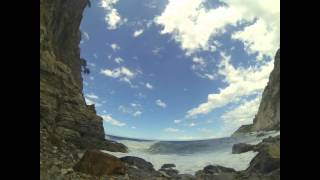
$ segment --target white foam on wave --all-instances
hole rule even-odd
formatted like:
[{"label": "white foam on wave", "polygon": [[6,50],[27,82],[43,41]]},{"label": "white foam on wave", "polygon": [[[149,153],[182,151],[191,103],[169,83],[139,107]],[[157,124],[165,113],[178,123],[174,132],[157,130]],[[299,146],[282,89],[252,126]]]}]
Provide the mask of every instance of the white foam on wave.
[{"label": "white foam on wave", "polygon": [[[149,147],[158,142],[159,141],[145,141],[123,140],[118,140],[119,143],[122,143],[128,147],[129,151],[128,153],[114,152],[104,151],[106,152],[120,158],[126,156],[133,156],[142,158],[152,163],[157,171],[164,164],[169,163],[173,163],[176,165],[176,169],[181,173],[194,174],[196,171],[201,170],[206,166],[211,164],[214,165],[219,165],[227,167],[233,168],[238,171],[246,169],[249,165],[250,162],[257,153],[250,151],[245,153],[237,154],[232,154],[232,145],[224,149],[217,151],[198,153],[188,155],[176,154],[154,154],[147,151]],[[251,144],[257,144],[267,137],[280,135],[280,131],[271,131],[267,132],[264,132],[264,135],[260,137],[255,136],[258,134],[252,134],[247,136],[240,139],[239,142],[243,142]]]},{"label": "white foam on wave", "polygon": [[129,153],[114,152],[104,151],[106,152],[120,158],[126,156],[133,156],[142,158],[152,163],[155,169],[159,169],[163,164],[169,163],[173,163],[176,165],[176,169],[181,173],[193,174],[197,171],[202,169],[206,166],[212,164],[220,165],[222,166],[234,168],[236,170],[243,170],[247,168],[251,159],[257,154],[254,152],[250,152],[239,154],[232,154],[231,149],[217,152],[207,153],[199,153],[187,155],[171,154],[151,154],[146,151],[154,142],[140,142],[134,141],[124,140],[118,142],[125,144],[129,149]]}]

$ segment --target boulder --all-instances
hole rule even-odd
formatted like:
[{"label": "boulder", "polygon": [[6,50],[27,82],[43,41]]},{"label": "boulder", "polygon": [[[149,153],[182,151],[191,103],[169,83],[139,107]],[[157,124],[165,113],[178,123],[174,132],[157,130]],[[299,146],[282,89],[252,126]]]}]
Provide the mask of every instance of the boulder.
[{"label": "boulder", "polygon": [[219,180],[230,180],[234,179],[236,172],[234,169],[221,166],[217,165],[216,166],[212,165],[208,165],[202,170],[197,171],[195,174],[197,180],[212,180],[210,179]]},{"label": "boulder", "polygon": [[237,143],[239,144],[234,144],[232,147],[232,154],[238,154],[250,151],[254,149],[254,145],[252,145],[244,143]]},{"label": "boulder", "polygon": [[85,152],[85,153],[78,163],[72,168],[76,171],[96,176],[110,175],[115,174],[125,174],[126,170],[125,164],[119,159],[116,157],[112,155],[105,153],[102,152],[98,150],[89,150]]},{"label": "boulder", "polygon": [[126,163],[132,166],[136,166],[137,168],[149,171],[155,171],[155,170],[152,164],[149,162],[141,158],[132,156],[127,156],[120,158],[121,161]]},{"label": "boulder", "polygon": [[237,172],[232,168],[225,167],[218,165],[210,165],[206,166],[203,170],[205,173],[214,174],[218,174],[222,172]]},{"label": "boulder", "polygon": [[172,168],[176,167],[176,165],[171,163],[172,164],[163,164],[161,168],[161,169]]}]

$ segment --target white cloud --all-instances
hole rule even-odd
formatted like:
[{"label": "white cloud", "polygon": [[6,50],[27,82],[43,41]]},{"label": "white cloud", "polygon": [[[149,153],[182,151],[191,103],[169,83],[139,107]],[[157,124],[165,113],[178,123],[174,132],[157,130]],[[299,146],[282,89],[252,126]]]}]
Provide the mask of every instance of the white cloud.
[{"label": "white cloud", "polygon": [[88,33],[84,31],[82,33],[83,37],[82,35],[82,40],[86,41],[90,39],[90,37]]},{"label": "white cloud", "polygon": [[168,127],[170,128],[165,128],[164,131],[167,132],[175,132],[173,133],[178,132],[181,131],[179,129]]},{"label": "white cloud", "polygon": [[88,94],[85,94],[86,97],[93,99],[98,99],[100,98],[96,95],[92,93]]},{"label": "white cloud", "polygon": [[[132,103],[131,106],[132,107],[128,107],[121,105],[118,107],[118,110],[126,114],[129,114],[135,117],[139,116],[143,113],[142,112],[140,108],[141,107],[140,105]],[[134,106],[132,105],[134,104]]]},{"label": "white cloud", "polygon": [[193,122],[188,125],[190,127],[196,126],[194,125],[197,125]]},{"label": "white cloud", "polygon": [[155,101],[156,105],[161,106],[159,107],[166,108],[167,107],[166,103],[159,99]]},{"label": "white cloud", "polygon": [[138,29],[140,30],[136,30],[133,34],[133,37],[137,37],[141,35],[144,31],[143,29]]},{"label": "white cloud", "polygon": [[88,63],[89,66],[93,67],[97,66],[93,63]]},{"label": "white cloud", "polygon": [[134,112],[133,115],[134,116],[136,117],[141,115],[142,113],[142,112],[138,110],[139,111]]},{"label": "white cloud", "polygon": [[251,124],[253,121],[253,119],[257,112],[259,107],[261,96],[257,96],[257,97],[251,100],[246,100],[238,106],[228,111],[224,112],[224,115],[223,113],[222,118],[224,121],[225,126],[227,126],[231,133],[235,130],[242,125],[247,124]]},{"label": "white cloud", "polygon": [[141,107],[141,105],[139,104],[133,103],[129,104],[133,107]]},{"label": "white cloud", "polygon": [[126,125],[126,123],[120,121],[115,119],[110,115],[101,115],[101,116],[105,122],[109,123],[110,124],[115,126],[119,126],[121,127]]},{"label": "white cloud", "polygon": [[219,92],[210,94],[208,95],[207,102],[202,103],[195,108],[191,109],[187,112],[187,117],[192,117],[196,116],[200,114],[206,114],[212,111],[217,108],[222,107],[228,104],[235,102],[239,98],[260,93],[262,92],[268,81],[269,75],[273,67],[273,62],[271,61],[263,65],[254,67],[250,67],[246,69],[241,67],[235,68],[230,62],[231,57],[221,53],[222,60],[219,66],[219,71],[218,73],[224,77],[223,81],[228,85],[224,88],[219,90]]},{"label": "white cloud", "polygon": [[92,93],[90,94],[86,94],[84,95],[85,99],[87,105],[92,105],[93,103],[96,107],[100,107],[102,105],[96,101],[100,98],[98,96]]},{"label": "white cloud", "polygon": [[181,44],[182,49],[186,50],[191,53],[198,49],[208,49],[208,43],[210,36],[217,35],[222,32],[222,31],[227,24],[235,24],[239,18],[238,12],[230,8],[225,6],[214,9],[207,10],[203,5],[203,0],[186,0],[182,2],[174,0],[169,0],[169,2],[164,10],[161,15],[155,18],[155,23],[163,26],[162,34],[171,33],[174,39]]},{"label": "white cloud", "polygon": [[117,0],[101,0],[101,4],[100,5],[105,11],[105,20],[107,24],[107,29],[112,30],[116,29],[116,28],[125,23],[126,23],[127,19],[126,18],[122,19],[117,10],[117,9],[114,8],[114,5],[119,1]]},{"label": "white cloud", "polygon": [[105,69],[100,71],[100,73],[105,75],[106,76],[114,78],[118,78],[121,82],[122,81],[129,83],[131,86],[131,81],[137,74],[129,69],[125,67],[119,67],[121,68],[116,68],[112,70],[113,69]]},{"label": "white cloud", "polygon": [[207,68],[207,62],[201,57],[193,57],[192,61],[193,63],[191,67],[191,68],[195,73],[198,77],[206,79],[213,80],[215,79],[215,75],[211,74],[208,73]]},{"label": "white cloud", "polygon": [[191,60],[196,64],[205,65],[206,64],[204,59],[200,57],[195,57]]},{"label": "white cloud", "polygon": [[177,124],[181,122],[181,120],[177,120],[179,119],[173,121],[175,122],[173,123]]},{"label": "white cloud", "polygon": [[116,57],[114,60],[115,62],[119,64],[125,61],[120,57]]},{"label": "white cloud", "polygon": [[[115,51],[120,50],[120,46],[118,44],[114,43],[113,43],[109,46]],[[109,59],[110,59],[110,58],[109,57]]]},{"label": "white cloud", "polygon": [[134,126],[130,127],[133,129],[136,129],[136,127]]},{"label": "white cloud", "polygon": [[146,83],[146,87],[149,89],[153,89],[153,87],[150,83]]},{"label": "white cloud", "polygon": [[158,47],[152,50],[152,52],[153,54],[158,55],[161,50],[162,49]]},{"label": "white cloud", "polygon": [[182,49],[186,50],[187,56],[198,50],[212,50],[210,47],[209,40],[215,38],[225,32],[225,27],[228,25],[236,26],[244,22],[251,22],[255,19],[258,19],[256,23],[238,32],[235,32],[232,38],[242,41],[245,45],[246,49],[248,53],[259,52],[259,56],[265,55],[269,56],[273,56],[279,45],[280,15],[280,0],[245,0],[241,1],[235,0],[220,0],[227,5],[211,9],[208,9],[204,4],[205,0],[186,0],[182,1],[170,0],[162,14],[158,16],[154,19],[155,23],[163,27],[161,33],[164,34],[168,33],[172,35],[175,40],[180,43]]},{"label": "white cloud", "polygon": [[246,51],[250,54],[258,53],[257,59],[262,61],[263,55],[267,55],[270,57],[274,55],[280,44],[279,43],[279,29],[274,28],[270,30],[269,31],[269,26],[266,21],[260,19],[250,26],[245,27],[243,31],[239,31],[233,34],[231,38],[236,39],[242,41],[245,46]]}]

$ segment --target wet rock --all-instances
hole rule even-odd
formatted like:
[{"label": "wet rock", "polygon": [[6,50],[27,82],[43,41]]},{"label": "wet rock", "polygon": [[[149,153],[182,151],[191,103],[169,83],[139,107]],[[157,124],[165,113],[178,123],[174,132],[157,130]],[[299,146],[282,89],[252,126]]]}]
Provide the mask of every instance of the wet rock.
[{"label": "wet rock", "polygon": [[232,147],[232,154],[238,154],[250,151],[254,149],[254,145],[252,145],[244,143],[237,143],[239,144],[234,144]]},{"label": "wet rock", "polygon": [[175,179],[178,180],[196,180],[196,177],[190,174],[180,174],[176,176]]},{"label": "wet rock", "polygon": [[177,166],[174,164],[163,164],[161,167],[161,169],[171,168],[175,168]]},{"label": "wet rock", "polygon": [[121,160],[121,161],[126,163],[132,166],[134,166],[138,168],[139,169],[141,169],[149,171],[153,171],[155,170],[152,164],[149,162],[141,158],[137,157],[130,156],[126,156],[119,159]]},{"label": "wet rock", "polygon": [[235,176],[236,171],[234,169],[221,166],[217,165],[207,165],[203,170],[197,171],[195,175],[197,179],[198,180],[212,180],[210,179],[219,180],[230,180],[234,178]]},{"label": "wet rock", "polygon": [[116,174],[125,174],[126,171],[125,164],[116,157],[106,153],[104,153],[98,150],[87,150],[79,162],[74,166],[74,170],[80,172],[92,175],[98,176]]}]

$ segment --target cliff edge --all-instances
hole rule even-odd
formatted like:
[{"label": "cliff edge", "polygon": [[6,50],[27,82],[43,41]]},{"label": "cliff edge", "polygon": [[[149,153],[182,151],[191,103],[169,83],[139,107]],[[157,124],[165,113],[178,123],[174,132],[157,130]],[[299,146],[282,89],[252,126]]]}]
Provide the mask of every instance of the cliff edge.
[{"label": "cliff edge", "polygon": [[234,132],[233,136],[243,133],[258,131],[280,130],[280,50],[279,48],[275,56],[274,64],[274,68],[271,73],[269,79],[269,81],[263,92],[262,97],[258,111],[253,121],[253,124],[245,125],[241,126],[236,132]]},{"label": "cliff edge", "polygon": [[103,121],[101,117],[97,116],[94,105],[90,106],[86,105],[82,90],[83,87],[81,73],[82,69],[81,65],[79,44],[81,37],[81,33],[79,29],[83,11],[88,4],[88,0],[41,0],[40,3],[40,127],[41,143],[49,143],[58,146],[65,143],[69,143],[80,149],[92,148],[96,148],[114,151],[120,151],[125,152],[126,148],[123,146],[116,147],[105,140],[105,135],[103,127]]}]

